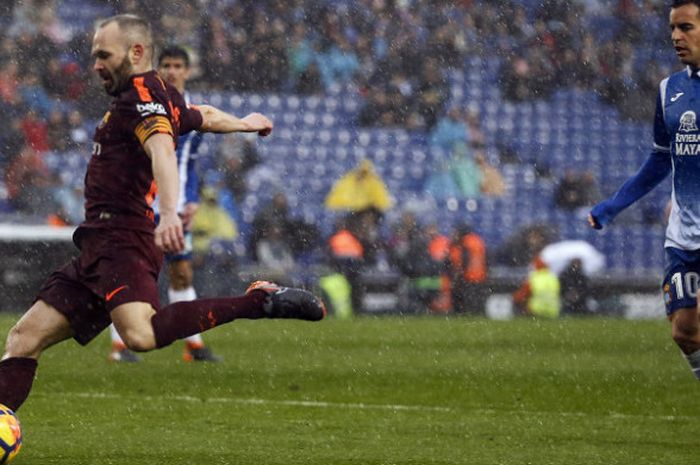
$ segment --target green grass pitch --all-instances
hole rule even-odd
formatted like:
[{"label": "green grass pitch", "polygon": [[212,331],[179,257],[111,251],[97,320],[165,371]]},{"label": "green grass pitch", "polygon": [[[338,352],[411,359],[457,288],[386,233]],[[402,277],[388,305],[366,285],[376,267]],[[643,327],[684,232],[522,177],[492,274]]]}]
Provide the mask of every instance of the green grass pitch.
[{"label": "green grass pitch", "polygon": [[[698,385],[669,337],[668,322],[586,319],[489,321],[469,318],[370,317],[347,321],[331,320],[315,324],[285,321],[242,321],[207,332],[206,338],[225,361],[216,365],[181,363],[181,344],[145,356],[141,364],[116,366],[105,361],[109,343],[106,333],[84,349],[71,341],[50,349],[41,359],[33,393],[19,413],[26,442],[15,464],[122,465],[332,465],[465,464],[492,465],[698,464],[697,430],[700,419]],[[0,317],[3,335],[17,316]]]}]

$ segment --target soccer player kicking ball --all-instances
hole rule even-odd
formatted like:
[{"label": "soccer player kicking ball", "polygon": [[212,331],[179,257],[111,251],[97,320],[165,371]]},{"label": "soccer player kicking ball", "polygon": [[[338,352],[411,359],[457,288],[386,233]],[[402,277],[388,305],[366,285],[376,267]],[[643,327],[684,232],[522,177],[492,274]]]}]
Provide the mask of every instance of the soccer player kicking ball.
[{"label": "soccer player kicking ball", "polygon": [[[199,199],[199,181],[196,170],[197,152],[202,139],[202,133],[194,131],[178,137],[176,154],[180,179],[180,194],[177,204],[177,211],[183,221],[185,249],[173,254],[166,254],[167,270],[169,286],[167,291],[169,303],[193,300],[197,298],[193,283],[192,254],[192,234],[190,230],[191,222],[197,210]],[[170,46],[160,52],[158,58],[158,74],[166,82],[175,87],[184,98],[186,105],[190,103],[189,94],[184,87],[190,75],[190,61],[187,51],[177,46]],[[186,338],[183,356],[183,361],[206,361],[213,362],[221,360],[205,344],[200,334],[195,334]],[[118,362],[139,362],[138,356],[128,349],[113,324],[109,328],[113,345],[108,360]],[[153,207],[157,212],[158,198]],[[156,223],[159,216],[156,212]]]},{"label": "soccer player kicking ball", "polygon": [[654,148],[636,175],[627,180],[613,197],[595,206],[588,217],[589,224],[597,230],[607,225],[624,209],[646,194],[672,173],[672,206],[664,244],[666,263],[663,290],[667,314],[672,326],[672,337],[685,356],[695,376],[700,380],[700,328],[697,296],[700,272],[700,168],[700,134],[697,117],[700,112],[700,12],[700,0],[674,0],[670,12],[671,39],[677,55],[686,68],[662,80],[659,87],[654,125]]},{"label": "soccer player kicking ball", "polygon": [[[101,78],[105,89],[114,99],[94,135],[94,147],[85,178],[86,218],[73,235],[80,252],[78,257],[49,277],[40,290],[35,302],[10,331],[0,366],[0,403],[16,411],[30,393],[39,357],[46,348],[72,337],[84,346],[112,322],[129,349],[140,352],[162,348],[178,340],[240,318],[292,318],[311,321],[322,320],[326,313],[322,302],[309,292],[264,282],[253,283],[242,296],[177,302],[161,308],[159,304],[157,281],[164,253],[176,253],[184,249],[182,221],[177,213],[179,185],[175,147],[178,136],[194,130],[213,132],[256,132],[264,136],[271,132],[273,125],[266,117],[255,112],[240,119],[209,106],[189,107],[176,89],[163,81],[152,67],[153,40],[149,24],[136,15],[118,15],[101,22],[97,27],[92,46],[94,69]],[[151,205],[157,191],[160,198],[160,220],[156,228]]]}]

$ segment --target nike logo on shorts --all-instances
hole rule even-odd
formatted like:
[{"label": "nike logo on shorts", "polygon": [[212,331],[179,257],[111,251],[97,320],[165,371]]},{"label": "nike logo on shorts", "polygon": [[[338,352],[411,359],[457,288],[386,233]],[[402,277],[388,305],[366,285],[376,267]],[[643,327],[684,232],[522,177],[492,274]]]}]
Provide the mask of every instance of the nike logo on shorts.
[{"label": "nike logo on shorts", "polygon": [[105,300],[108,302],[118,293],[123,290],[129,287],[127,286],[129,285],[123,285],[109,292],[105,295]]}]

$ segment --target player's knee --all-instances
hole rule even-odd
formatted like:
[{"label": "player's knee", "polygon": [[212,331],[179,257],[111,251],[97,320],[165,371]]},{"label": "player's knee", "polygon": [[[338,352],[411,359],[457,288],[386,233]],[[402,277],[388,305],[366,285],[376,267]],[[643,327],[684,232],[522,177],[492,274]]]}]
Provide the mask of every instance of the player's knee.
[{"label": "player's knee", "polygon": [[688,325],[677,322],[672,326],[672,337],[675,343],[685,352],[693,351],[698,345],[700,341],[698,341],[697,326],[693,325]]},{"label": "player's knee", "polygon": [[10,330],[7,337],[5,347],[5,356],[12,357],[30,357],[37,358],[41,352],[41,342],[40,338],[25,329],[18,323],[13,326]]},{"label": "player's knee", "polygon": [[152,329],[142,329],[138,328],[136,329],[129,329],[120,334],[126,346],[131,350],[137,352],[146,352],[156,348],[155,336]]}]

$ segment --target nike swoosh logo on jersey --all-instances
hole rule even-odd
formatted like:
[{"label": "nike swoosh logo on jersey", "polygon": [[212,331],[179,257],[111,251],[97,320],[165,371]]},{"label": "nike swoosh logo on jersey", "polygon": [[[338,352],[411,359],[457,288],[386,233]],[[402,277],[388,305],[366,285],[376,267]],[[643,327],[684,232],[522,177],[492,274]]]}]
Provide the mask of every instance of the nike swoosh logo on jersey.
[{"label": "nike swoosh logo on jersey", "polygon": [[129,285],[123,285],[119,287],[110,292],[108,292],[105,296],[105,300],[108,302],[118,293],[123,290],[129,287],[127,286]]},{"label": "nike swoosh logo on jersey", "polygon": [[685,94],[682,92],[678,92],[680,93],[676,93],[673,97],[670,98],[671,102],[674,102],[680,98],[680,97]]}]

